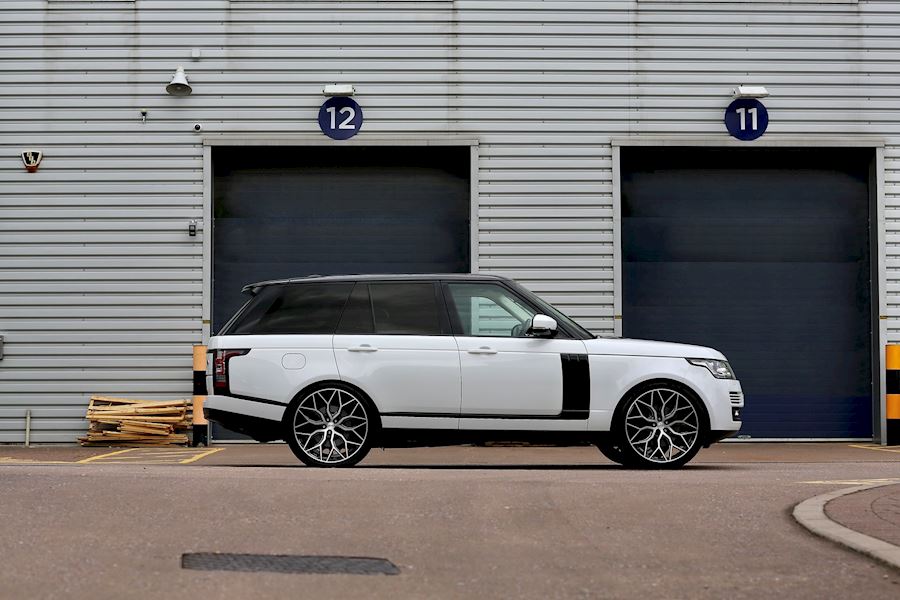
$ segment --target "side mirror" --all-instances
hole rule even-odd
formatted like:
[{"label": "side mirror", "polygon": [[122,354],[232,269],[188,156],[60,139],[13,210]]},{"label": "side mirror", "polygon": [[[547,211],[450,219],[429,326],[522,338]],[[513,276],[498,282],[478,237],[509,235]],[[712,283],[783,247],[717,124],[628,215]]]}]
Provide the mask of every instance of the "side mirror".
[{"label": "side mirror", "polygon": [[547,338],[551,338],[556,335],[558,326],[556,320],[551,317],[541,314],[537,314],[532,318],[531,323],[526,333],[532,337]]}]

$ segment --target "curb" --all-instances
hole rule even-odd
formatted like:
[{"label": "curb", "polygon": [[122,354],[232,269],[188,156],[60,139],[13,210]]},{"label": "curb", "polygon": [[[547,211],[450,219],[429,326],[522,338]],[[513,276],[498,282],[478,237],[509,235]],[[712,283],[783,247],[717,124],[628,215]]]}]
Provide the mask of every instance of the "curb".
[{"label": "curb", "polygon": [[812,497],[796,505],[792,513],[795,520],[805,528],[814,534],[849,548],[894,567],[900,570],[900,547],[858,532],[843,526],[830,519],[825,512],[825,505],[832,500],[847,495],[880,487],[897,484],[892,483],[865,485],[842,489]]}]

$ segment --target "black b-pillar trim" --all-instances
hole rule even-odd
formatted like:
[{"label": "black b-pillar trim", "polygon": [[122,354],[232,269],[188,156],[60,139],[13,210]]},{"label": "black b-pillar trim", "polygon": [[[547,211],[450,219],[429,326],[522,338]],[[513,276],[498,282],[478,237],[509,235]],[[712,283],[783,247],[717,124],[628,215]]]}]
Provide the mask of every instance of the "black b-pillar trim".
[{"label": "black b-pillar trim", "polygon": [[562,411],[559,418],[564,419],[588,419],[590,409],[590,369],[587,355],[581,354],[561,354],[563,387],[562,392]]}]

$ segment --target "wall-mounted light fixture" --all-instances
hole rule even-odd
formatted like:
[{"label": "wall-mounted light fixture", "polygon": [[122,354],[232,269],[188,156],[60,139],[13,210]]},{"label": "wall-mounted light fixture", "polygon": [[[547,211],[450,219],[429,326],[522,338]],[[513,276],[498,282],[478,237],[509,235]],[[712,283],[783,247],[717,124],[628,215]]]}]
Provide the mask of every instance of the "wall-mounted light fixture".
[{"label": "wall-mounted light fixture", "polygon": [[171,81],[166,87],[166,92],[171,95],[176,96],[189,96],[192,92],[192,88],[189,84],[182,66],[178,66],[176,72]]},{"label": "wall-mounted light fixture", "polygon": [[324,87],[323,92],[324,96],[353,96],[355,93],[355,88],[350,84],[329,84]]},{"label": "wall-mounted light fixture", "polygon": [[735,99],[742,98],[766,98],[769,94],[768,90],[763,86],[745,85],[739,85],[733,91],[733,96]]}]

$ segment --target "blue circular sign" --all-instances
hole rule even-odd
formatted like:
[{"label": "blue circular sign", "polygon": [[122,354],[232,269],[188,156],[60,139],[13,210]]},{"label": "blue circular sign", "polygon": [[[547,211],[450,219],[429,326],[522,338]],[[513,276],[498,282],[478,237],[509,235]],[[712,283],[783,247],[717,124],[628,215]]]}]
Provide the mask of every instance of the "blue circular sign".
[{"label": "blue circular sign", "polygon": [[333,139],[340,140],[349,139],[358,133],[363,123],[363,113],[359,104],[349,97],[337,96],[329,99],[323,103],[319,110],[318,121],[321,131],[327,136]]},{"label": "blue circular sign", "polygon": [[741,98],[733,101],[726,109],[724,118],[725,124],[730,135],[742,141],[750,141],[761,137],[765,132],[769,122],[767,109],[759,100],[748,98]]}]

